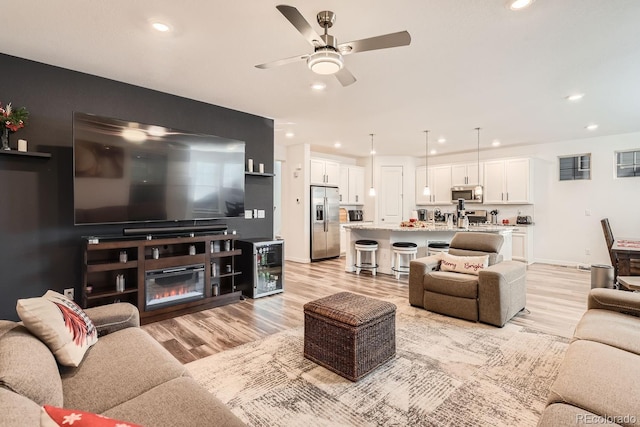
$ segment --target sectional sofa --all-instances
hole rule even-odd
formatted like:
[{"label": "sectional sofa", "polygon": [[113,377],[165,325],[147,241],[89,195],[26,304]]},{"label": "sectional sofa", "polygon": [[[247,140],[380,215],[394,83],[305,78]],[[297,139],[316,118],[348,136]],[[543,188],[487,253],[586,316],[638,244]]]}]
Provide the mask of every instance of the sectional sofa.
[{"label": "sectional sofa", "polygon": [[572,341],[561,364],[558,375],[549,393],[547,405],[537,426],[541,426],[612,425],[640,425],[640,293],[627,292],[611,289],[598,288],[591,290],[588,299],[588,309],[577,325]]},{"label": "sectional sofa", "polygon": [[40,426],[43,405],[85,411],[146,426],[240,426],[244,425],[228,408],[191,378],[184,366],[149,335],[139,328],[139,313],[135,306],[125,303],[119,303],[84,310],[98,330],[98,341],[88,350],[79,367],[60,366],[47,346],[18,322],[0,320],[0,426]]}]

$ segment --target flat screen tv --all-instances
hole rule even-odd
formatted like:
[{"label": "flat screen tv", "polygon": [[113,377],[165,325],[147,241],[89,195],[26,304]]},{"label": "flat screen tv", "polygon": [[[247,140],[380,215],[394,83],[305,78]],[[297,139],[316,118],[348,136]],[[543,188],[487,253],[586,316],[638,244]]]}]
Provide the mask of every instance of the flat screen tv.
[{"label": "flat screen tv", "polygon": [[76,112],[73,119],[74,189],[75,225],[162,221],[191,221],[244,216],[244,178],[245,142],[183,131],[152,125],[132,122]]}]

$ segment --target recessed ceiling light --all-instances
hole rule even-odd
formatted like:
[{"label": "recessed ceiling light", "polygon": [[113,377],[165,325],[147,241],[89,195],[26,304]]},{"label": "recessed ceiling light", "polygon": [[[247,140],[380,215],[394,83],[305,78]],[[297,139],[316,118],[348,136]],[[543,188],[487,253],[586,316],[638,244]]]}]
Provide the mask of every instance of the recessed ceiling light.
[{"label": "recessed ceiling light", "polygon": [[430,149],[430,154],[433,155],[437,154],[437,150],[433,149],[431,151]]},{"label": "recessed ceiling light", "polygon": [[598,125],[596,124],[590,124],[586,126],[586,129],[590,131],[593,131],[597,129],[598,127]]},{"label": "recessed ceiling light", "polygon": [[507,3],[507,7],[512,10],[515,11],[524,9],[530,6],[534,1],[535,0],[508,0]]},{"label": "recessed ceiling light", "polygon": [[292,132],[288,132],[284,135],[288,138],[292,138],[296,135]]},{"label": "recessed ceiling light", "polygon": [[339,148],[341,147],[341,143],[340,142],[336,142],[335,144],[334,142],[334,147]]},{"label": "recessed ceiling light", "polygon": [[441,144],[446,142],[446,139],[444,137],[440,137],[437,141],[438,143],[442,143]]},{"label": "recessed ceiling light", "polygon": [[577,94],[572,94],[568,96],[565,97],[565,99],[569,101],[574,102],[581,100],[584,96],[586,94],[582,93],[575,93]]},{"label": "recessed ceiling light", "polygon": [[497,140],[492,141],[492,144],[491,145],[495,147],[499,146],[501,144],[499,140],[495,139]]},{"label": "recessed ceiling light", "polygon": [[325,89],[326,89],[326,84],[321,82],[317,83],[315,83],[311,85],[311,88],[316,91],[321,91]]},{"label": "recessed ceiling light", "polygon": [[167,32],[171,30],[170,26],[164,23],[160,22],[153,22],[152,25],[152,27],[156,30],[160,32]]}]

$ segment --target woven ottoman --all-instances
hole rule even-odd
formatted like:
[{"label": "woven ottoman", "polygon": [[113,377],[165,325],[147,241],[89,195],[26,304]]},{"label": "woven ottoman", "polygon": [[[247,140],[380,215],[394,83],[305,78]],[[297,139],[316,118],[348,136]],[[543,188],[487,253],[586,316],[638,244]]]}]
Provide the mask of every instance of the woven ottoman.
[{"label": "woven ottoman", "polygon": [[342,292],[304,304],[305,331],[304,336],[304,357],[352,381],[358,380],[392,358],[396,352],[395,329],[395,316],[396,308],[394,304],[347,292]]}]

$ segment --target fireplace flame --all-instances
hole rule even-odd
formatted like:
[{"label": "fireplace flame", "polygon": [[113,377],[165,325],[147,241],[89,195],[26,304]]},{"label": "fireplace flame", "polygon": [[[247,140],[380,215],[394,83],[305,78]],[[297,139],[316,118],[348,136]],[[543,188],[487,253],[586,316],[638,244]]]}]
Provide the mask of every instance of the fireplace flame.
[{"label": "fireplace flame", "polygon": [[179,286],[176,286],[170,289],[166,290],[162,292],[155,293],[154,298],[156,300],[172,297],[184,295],[190,293],[189,286],[183,285]]}]

